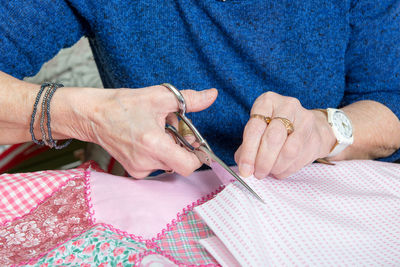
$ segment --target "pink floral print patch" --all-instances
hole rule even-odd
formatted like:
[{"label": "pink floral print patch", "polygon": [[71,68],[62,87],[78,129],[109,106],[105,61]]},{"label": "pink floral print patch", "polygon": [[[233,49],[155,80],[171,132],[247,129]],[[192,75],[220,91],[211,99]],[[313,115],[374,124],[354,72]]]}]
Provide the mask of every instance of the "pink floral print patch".
[{"label": "pink floral print patch", "polygon": [[95,266],[134,266],[139,254],[147,250],[148,250],[145,244],[124,236],[120,235],[101,225],[96,225],[93,228],[77,237],[70,240],[60,247],[53,250],[35,264],[35,266],[46,267],[57,265],[68,266],[80,266],[84,267]]}]

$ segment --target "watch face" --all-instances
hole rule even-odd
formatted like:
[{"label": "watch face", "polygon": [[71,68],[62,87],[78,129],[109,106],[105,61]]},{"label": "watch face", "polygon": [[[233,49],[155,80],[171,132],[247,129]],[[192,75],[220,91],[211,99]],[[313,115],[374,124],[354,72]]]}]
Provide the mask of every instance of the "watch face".
[{"label": "watch face", "polygon": [[333,114],[332,121],[332,122],[335,127],[343,137],[350,138],[352,137],[352,132],[353,132],[351,123],[347,116],[342,112],[341,111],[337,111]]}]

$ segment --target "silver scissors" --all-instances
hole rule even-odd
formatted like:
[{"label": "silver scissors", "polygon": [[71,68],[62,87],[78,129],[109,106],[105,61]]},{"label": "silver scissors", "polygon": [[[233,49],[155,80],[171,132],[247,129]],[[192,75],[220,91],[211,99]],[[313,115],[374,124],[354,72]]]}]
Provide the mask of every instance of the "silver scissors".
[{"label": "silver scissors", "polygon": [[166,125],[165,128],[168,132],[172,134],[175,139],[189,151],[195,154],[199,159],[202,163],[207,165],[210,167],[216,163],[219,165],[234,177],[238,181],[254,196],[263,203],[266,204],[259,195],[242,179],[228,166],[219,158],[213,153],[210,147],[207,142],[192,123],[185,115],[186,111],[186,103],[184,98],[180,91],[172,85],[168,83],[163,83],[162,85],[170,90],[176,97],[178,101],[179,107],[179,111],[175,113],[189,128],[193,133],[199,146],[194,148],[178,131],[174,126],[170,125]]}]

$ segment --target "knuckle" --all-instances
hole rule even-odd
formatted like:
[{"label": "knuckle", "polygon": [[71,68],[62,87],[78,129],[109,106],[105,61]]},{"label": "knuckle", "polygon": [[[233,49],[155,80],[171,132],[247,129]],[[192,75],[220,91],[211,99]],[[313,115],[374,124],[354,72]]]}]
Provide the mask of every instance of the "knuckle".
[{"label": "knuckle", "polygon": [[315,120],[315,118],[314,114],[311,113],[313,112],[307,112],[305,113],[304,114],[304,115],[302,119],[304,124],[309,125],[310,125],[314,124]]},{"label": "knuckle", "polygon": [[278,94],[272,91],[268,91],[264,93],[261,95],[265,98],[269,98],[277,96]]},{"label": "knuckle", "polygon": [[296,107],[301,106],[301,105],[300,101],[296,98],[292,97],[287,97],[287,100],[286,101],[288,104]]},{"label": "knuckle", "polygon": [[268,103],[272,98],[276,97],[277,94],[271,91],[267,91],[269,92],[266,92],[262,94],[256,99],[255,104],[265,105],[265,103]]},{"label": "knuckle", "polygon": [[280,129],[279,128],[272,125],[271,125],[269,130],[264,136],[263,141],[270,145],[275,146],[281,145],[284,141],[286,137],[286,133]]},{"label": "knuckle", "polygon": [[152,148],[156,146],[159,142],[158,141],[157,135],[152,132],[143,132],[140,137],[140,141],[145,147],[149,147]]},{"label": "knuckle", "polygon": [[244,139],[249,138],[260,137],[264,132],[267,126],[267,124],[263,121],[259,119],[254,119],[256,118],[249,120],[246,125],[244,131]]},{"label": "knuckle", "polygon": [[246,126],[246,135],[251,137],[254,136],[259,136],[263,134],[265,130],[265,123],[260,120],[252,119]]},{"label": "knuckle", "polygon": [[182,90],[181,93],[183,93],[186,104],[190,106],[194,101],[194,99],[196,91],[187,89],[188,90]]},{"label": "knuckle", "polygon": [[301,146],[298,142],[294,142],[289,145],[284,146],[283,151],[283,156],[288,159],[293,159],[297,157],[300,151]]}]

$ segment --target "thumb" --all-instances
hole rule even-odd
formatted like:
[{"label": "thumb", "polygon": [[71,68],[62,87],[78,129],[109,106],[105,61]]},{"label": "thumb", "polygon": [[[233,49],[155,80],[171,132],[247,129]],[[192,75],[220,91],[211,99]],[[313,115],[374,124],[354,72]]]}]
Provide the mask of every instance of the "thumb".
[{"label": "thumb", "polygon": [[203,110],[207,108],[216,100],[218,93],[218,91],[214,88],[210,89],[204,90],[201,91],[189,90],[184,90],[180,91],[185,99],[187,112],[197,112]]}]

